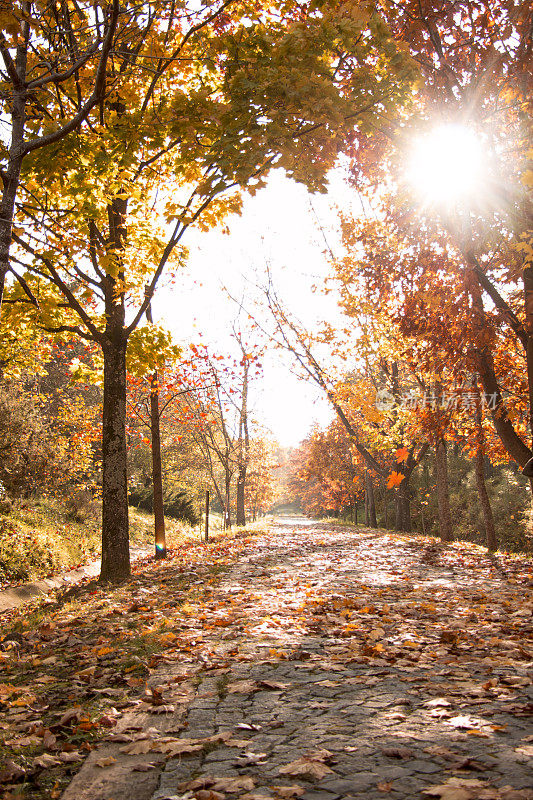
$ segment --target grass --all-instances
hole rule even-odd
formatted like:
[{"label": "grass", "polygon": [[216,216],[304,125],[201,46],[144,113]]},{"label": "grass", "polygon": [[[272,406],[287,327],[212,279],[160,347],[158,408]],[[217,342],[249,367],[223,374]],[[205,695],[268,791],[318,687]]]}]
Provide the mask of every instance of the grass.
[{"label": "grass", "polygon": [[[84,564],[99,558],[101,539],[99,509],[96,503],[88,508],[80,508],[76,514],[58,500],[49,497],[14,502],[9,514],[0,515],[0,588],[40,579]],[[130,506],[130,544],[151,549],[153,545],[153,518],[152,514]],[[202,541],[204,537],[204,522],[192,527],[183,522],[166,517],[167,549],[174,549],[189,542]],[[239,535],[239,528],[224,533],[221,514],[210,512],[210,538],[214,543],[221,538]],[[255,523],[249,528],[253,529],[260,523]]]},{"label": "grass", "polygon": [[[83,520],[73,519],[72,513],[57,499],[41,498],[15,502],[9,514],[0,515],[0,588],[49,577],[53,574],[99,559],[101,539],[100,521],[98,510],[88,512]],[[151,547],[153,543],[153,516],[136,508],[130,508],[130,541],[132,545]],[[167,545],[172,548],[201,537],[200,531],[175,520],[167,519]]]}]

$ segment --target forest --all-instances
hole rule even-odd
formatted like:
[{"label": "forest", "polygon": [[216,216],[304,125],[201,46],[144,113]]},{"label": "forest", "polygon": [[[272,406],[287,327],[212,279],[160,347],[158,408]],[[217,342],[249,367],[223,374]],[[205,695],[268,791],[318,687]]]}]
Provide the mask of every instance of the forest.
[{"label": "forest", "polygon": [[[427,620],[440,620],[434,593],[440,569],[448,608],[481,629],[486,609],[471,610],[484,592],[500,591],[502,632],[522,644],[490,668],[513,670],[521,692],[532,657],[524,637],[533,540],[533,290],[532,9],[523,0],[149,0],[0,0],[0,602],[6,628],[0,636],[0,706],[8,710],[7,744],[0,749],[0,782],[5,800],[20,797],[105,800],[132,797],[119,778],[99,790],[90,772],[116,763],[96,763],[99,742],[131,705],[122,692],[141,692],[138,712],[175,716],[179,703],[229,699],[287,691],[282,662],[325,658],[303,646],[313,634],[328,641],[321,683],[334,688],[340,661],[356,685],[364,665],[370,683],[404,659],[398,648],[421,647],[416,664],[459,662],[461,634],[453,624],[440,629],[431,653],[421,630],[385,641],[404,601],[395,578],[427,586]],[[339,762],[316,730],[305,753],[278,770],[288,782],[302,775],[320,786],[269,786],[271,794],[253,793],[270,744],[261,739],[227,772],[201,779],[212,749],[237,747],[221,723],[195,724],[192,709],[186,737],[136,721],[115,733],[127,757],[159,753],[141,773],[137,800],[156,798],[295,797],[318,800],[376,795],[407,798],[421,794],[451,800],[526,800],[532,796],[520,769],[531,748],[507,720],[519,761],[507,787],[475,754],[442,784],[419,783],[400,742],[386,747],[407,768],[394,775],[362,762],[332,777]],[[233,234],[234,224],[281,177],[300,186],[311,211],[320,269],[313,276],[304,263],[275,265],[258,245],[242,271],[236,252],[253,246]],[[190,298],[183,289],[204,239],[214,233],[225,237],[236,254],[219,268],[239,284],[238,295],[221,285],[212,314],[200,278]],[[262,397],[266,386],[286,399],[286,414],[306,436],[285,441],[268,422]],[[288,628],[305,643],[288,645],[272,633],[272,616],[298,596],[294,565],[309,594]],[[169,791],[149,782],[174,760],[201,752],[202,757]],[[76,568],[84,574],[28,605],[24,590]],[[357,551],[362,600],[351,602],[339,561],[353,564]],[[233,575],[242,608],[266,621],[255,629],[225,603]],[[302,394],[272,383],[272,365],[297,378]],[[178,671],[163,692],[153,677],[166,658]],[[66,641],[90,656],[80,673],[62,648]],[[369,624],[354,660],[343,649],[348,636],[360,637],[365,613]],[[328,203],[332,181],[342,182],[342,193],[318,216],[312,202]],[[87,782],[66,786],[89,752]],[[182,700],[164,700],[172,682],[184,681]],[[221,654],[215,648],[243,635],[242,649]],[[490,732],[471,721],[456,728],[493,737],[499,723]],[[249,660],[243,630],[263,643]],[[277,664],[262,678],[259,649]],[[183,676],[176,665],[186,653],[197,663]],[[204,667],[219,681],[203,695]],[[445,725],[450,713],[437,703],[434,717]],[[478,586],[459,607],[449,598]],[[48,696],[40,700],[32,687],[36,674]],[[321,563],[337,578],[324,588]],[[475,670],[491,658],[479,645]],[[262,241],[277,237],[265,217]],[[293,291],[279,276],[294,270]],[[496,691],[490,669],[482,691]],[[386,572],[385,600],[375,588]],[[279,577],[279,599],[266,600]],[[465,768],[489,777],[463,779]],[[239,659],[253,666],[237,675]]]},{"label": "forest", "polygon": [[[29,547],[31,535],[14,539],[12,509],[54,500],[62,519],[84,522],[102,516],[102,580],[120,580],[128,575],[128,501],[154,511],[163,548],[164,504],[192,525],[199,521],[207,489],[226,524],[242,524],[280,503],[296,501],[304,513],[365,514],[365,523],[440,535],[441,540],[484,535],[488,548],[529,549],[530,486],[521,473],[531,456],[531,282],[530,17],[524,4],[467,4],[455,13],[451,4],[386,6],[270,5],[254,10],[245,4],[197,9],[158,3],[140,8],[67,9],[63,20],[52,3],[46,12],[4,9],[3,74],[2,318],[2,539],[9,572],[10,549]],[[152,297],[180,279],[190,227],[206,230],[238,211],[244,194],[259,192],[274,167],[315,192],[326,192],[327,176],[341,155],[348,160],[348,181],[363,210],[337,209],[340,247],[318,292],[335,293],[341,316],[304,328],[293,298],[280,297],[266,268],[258,312],[237,307],[230,350],[219,353],[196,337],[180,343],[152,319]],[[325,430],[314,430],[292,457],[292,497],[281,497],[279,445],[248,409],[248,382],[260,379],[261,356],[271,348],[288,351],[303,380],[314,382],[330,401],[336,420]]]}]

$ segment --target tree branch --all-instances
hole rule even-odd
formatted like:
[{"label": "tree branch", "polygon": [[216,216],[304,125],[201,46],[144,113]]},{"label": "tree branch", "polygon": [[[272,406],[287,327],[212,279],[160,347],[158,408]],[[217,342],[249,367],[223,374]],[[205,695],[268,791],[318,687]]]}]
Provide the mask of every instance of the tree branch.
[{"label": "tree branch", "polygon": [[113,4],[108,29],[103,44],[95,79],[95,86],[92,94],[77,114],[64,126],[51,134],[43,136],[28,142],[23,146],[23,154],[25,155],[32,151],[49,145],[61,139],[69,133],[76,129],[103,96],[105,91],[106,71],[107,60],[111,50],[120,12],[120,0],[113,0]]}]

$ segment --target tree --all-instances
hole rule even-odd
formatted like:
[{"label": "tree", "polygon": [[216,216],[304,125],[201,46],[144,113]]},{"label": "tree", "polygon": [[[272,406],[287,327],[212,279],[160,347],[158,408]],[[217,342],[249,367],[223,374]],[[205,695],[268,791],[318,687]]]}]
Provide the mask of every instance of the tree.
[{"label": "tree", "polygon": [[[335,377],[335,369],[328,370],[318,359],[312,347],[318,342],[326,345],[335,356],[342,354],[342,363],[357,362],[356,349],[352,343],[345,349],[335,338],[335,332],[329,327],[319,334],[311,335],[284,307],[271,284],[265,291],[265,298],[275,326],[274,340],[278,346],[290,352],[301,371],[302,377],[316,383],[325,394],[359,454],[364,460],[368,468],[387,481],[388,488],[396,488],[396,529],[411,531],[410,496],[409,481],[428,451],[429,444],[418,436],[410,436],[409,447],[403,447],[408,429],[405,412],[401,410],[400,398],[401,376],[397,362],[393,356],[389,363],[386,358],[378,358],[372,371],[368,358],[361,360],[367,370],[367,375],[357,375],[356,371]],[[386,439],[388,463],[381,461],[379,452],[374,456],[373,447],[377,439],[381,450],[382,439]],[[377,407],[378,391],[384,392],[384,396],[393,400],[389,414],[386,407],[381,410]],[[366,333],[362,338],[365,350],[369,347],[370,337]],[[395,468],[391,474],[390,456]],[[392,456],[400,451],[401,457]]]},{"label": "tree", "polygon": [[[382,215],[392,231],[400,231],[410,239],[409,247],[419,238],[419,253],[429,249],[440,255],[441,268],[434,283],[423,291],[440,296],[442,286],[450,281],[445,265],[455,261],[453,295],[446,298],[452,327],[468,327],[469,335],[461,350],[469,350],[470,368],[478,372],[490,408],[494,425],[510,457],[523,467],[531,457],[533,378],[533,306],[527,299],[533,290],[533,249],[531,245],[531,200],[527,190],[531,180],[528,157],[531,111],[531,6],[526,2],[514,2],[430,0],[426,3],[411,2],[388,5],[383,12],[396,35],[406,42],[422,73],[417,113],[388,131],[389,136],[359,137],[354,155],[353,175],[360,188],[369,190],[386,184],[391,196],[384,199]],[[420,198],[405,179],[405,165],[416,138],[428,137],[436,123],[464,124],[486,147],[484,179],[466,196],[439,197],[437,185]],[[528,400],[529,432],[525,431],[506,395],[509,374],[502,368],[502,339],[507,349],[520,350]],[[426,275],[409,272],[418,288]],[[426,301],[424,312],[427,321],[430,304]],[[432,154],[437,163],[441,154]],[[470,322],[465,326],[463,313]],[[522,288],[516,292],[517,280]]]},{"label": "tree", "polygon": [[[193,224],[208,227],[239,206],[241,190],[257,191],[274,165],[316,190],[324,190],[325,176],[357,123],[369,127],[389,107],[407,98],[414,73],[412,62],[397,48],[378,14],[365,7],[340,8],[334,3],[302,9],[298,4],[227,3],[205,7],[156,4],[134,58],[123,56],[136,67],[123,84],[120,59],[113,61],[109,78],[117,84],[101,107],[101,119],[65,140],[53,154],[64,169],[50,180],[50,162],[32,163],[32,180],[25,185],[33,203],[24,210],[33,224],[29,237],[16,236],[20,256],[29,274],[52,282],[62,299],[54,309],[39,307],[48,330],[69,330],[98,343],[104,360],[102,580],[119,581],[129,576],[125,419],[126,353],[166,265],[178,251],[185,233]],[[26,289],[39,304],[36,278],[26,280]],[[157,221],[161,216],[174,226],[169,238]],[[154,199],[162,194],[165,207],[158,216]],[[144,301],[137,296],[147,282],[149,288]],[[91,172],[87,171],[87,152],[93,154]],[[39,191],[39,184],[47,184],[46,198]]]},{"label": "tree", "polygon": [[[485,316],[486,329],[481,332],[472,311],[471,294],[466,284],[463,258],[450,243],[448,233],[432,220],[407,217],[394,205],[394,197],[385,196],[383,200],[383,214],[380,220],[368,218],[354,220],[344,217],[341,224],[347,255],[333,263],[343,310],[359,327],[364,313],[372,320],[374,328],[383,327],[383,318],[392,330],[397,358],[409,364],[416,381],[413,388],[419,395],[413,404],[419,408],[413,419],[413,436],[420,430],[436,450],[436,486],[439,499],[441,539],[448,541],[451,537],[451,517],[447,503],[445,440],[464,441],[468,412],[465,395],[472,391],[472,377],[479,369],[479,353],[490,347],[494,366],[498,374],[500,395],[505,391],[506,403],[516,432],[525,437],[528,422],[526,405],[527,389],[521,356],[501,318],[498,307]],[[494,415],[499,395],[497,386],[495,392],[483,398],[484,409]],[[387,339],[379,338],[377,351],[391,352]],[[490,453],[499,458],[501,448],[491,438]],[[495,264],[502,264],[501,252]],[[470,425],[471,436],[478,436]]]},{"label": "tree", "polygon": [[[142,376],[128,373],[127,433],[129,446],[128,455],[130,482],[130,499],[133,495],[154,511],[154,499],[153,450],[155,445],[152,433],[155,412],[157,416],[156,424],[160,433],[158,466],[161,470],[161,493],[164,512],[175,508],[175,497],[183,496],[201,503],[206,483],[210,479],[203,455],[192,435],[193,427],[185,396],[201,397],[208,385],[203,348],[192,345],[182,349],[176,364],[167,363],[158,371],[157,384],[154,388],[154,373]],[[154,403],[154,393],[158,399]]]},{"label": "tree", "polygon": [[60,11],[54,2],[38,3],[29,0],[20,0],[1,7],[0,14],[3,31],[0,37],[0,51],[4,67],[0,74],[3,86],[0,96],[0,113],[10,121],[10,143],[0,145],[0,175],[3,187],[0,209],[0,311],[6,276],[11,268],[10,255],[13,223],[16,203],[24,162],[27,157],[63,139],[83,124],[107,94],[106,72],[110,56],[119,42],[133,53],[136,43],[135,6],[111,2],[77,2],[75,8],[63,3]]},{"label": "tree", "polygon": [[[155,559],[166,559],[166,548],[165,525],[163,498],[163,487],[161,453],[160,413],[159,400],[159,373],[156,369],[150,377],[150,424],[152,459],[152,470],[153,504],[155,532]],[[149,323],[153,324],[151,302],[146,308],[146,318]]]},{"label": "tree", "polygon": [[257,372],[260,368],[259,358],[260,348],[256,345],[252,345],[244,339],[243,331],[239,328],[234,328],[233,337],[240,351],[240,359],[238,365],[238,388],[233,389],[229,397],[234,403],[238,419],[235,453],[237,475],[236,498],[236,526],[244,526],[246,522],[246,489],[247,471],[250,464],[251,450],[249,416],[249,384],[251,379],[257,376]]},{"label": "tree", "polygon": [[247,477],[245,491],[245,503],[250,512],[252,521],[255,522],[258,517],[265,515],[274,502],[275,496],[274,471],[276,467],[276,462],[274,457],[275,443],[264,436],[256,435],[250,439],[249,463],[247,470]]},{"label": "tree", "polygon": [[354,447],[349,435],[339,420],[334,420],[325,431],[314,428],[292,457],[292,490],[298,498],[305,513],[316,516],[332,513],[338,515],[347,509],[354,509],[364,493],[366,509],[370,510],[367,501],[365,478],[368,473]]}]

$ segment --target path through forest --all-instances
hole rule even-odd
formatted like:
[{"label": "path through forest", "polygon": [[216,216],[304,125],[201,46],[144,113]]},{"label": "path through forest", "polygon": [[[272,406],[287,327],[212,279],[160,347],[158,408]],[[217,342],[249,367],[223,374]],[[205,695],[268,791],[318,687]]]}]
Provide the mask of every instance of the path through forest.
[{"label": "path through forest", "polygon": [[157,609],[171,619],[166,649],[153,659],[147,694],[111,711],[114,725],[104,745],[94,750],[63,796],[64,800],[152,800],[301,797],[310,800],[440,797],[449,800],[533,798],[531,715],[533,709],[531,679],[531,574],[524,559],[488,556],[470,545],[458,544],[444,548],[413,537],[312,523],[302,519],[281,519],[266,532],[238,536],[229,543],[214,545],[197,559],[193,581],[177,590],[176,576],[187,571],[187,559],[151,566],[152,574],[133,583],[129,616],[141,621]]}]

